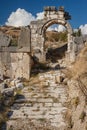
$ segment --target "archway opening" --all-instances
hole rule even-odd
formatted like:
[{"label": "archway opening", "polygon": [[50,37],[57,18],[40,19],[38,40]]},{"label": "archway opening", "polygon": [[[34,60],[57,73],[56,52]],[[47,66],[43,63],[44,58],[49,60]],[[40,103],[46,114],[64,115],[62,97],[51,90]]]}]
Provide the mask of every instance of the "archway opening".
[{"label": "archway opening", "polygon": [[49,26],[48,27],[44,32],[44,37],[45,41],[44,44],[44,48],[46,52],[46,61],[54,63],[60,62],[59,61],[64,59],[65,57],[65,56],[67,49],[68,38],[68,34],[67,30],[63,25],[59,24],[53,24]]},{"label": "archway opening", "polygon": [[[62,19],[50,19],[52,20],[47,20],[47,23],[46,21],[42,22],[41,28],[38,28],[37,33],[38,31],[37,39],[36,37],[36,42],[40,44],[37,44],[37,46],[38,50],[36,50],[37,52],[34,51],[34,53],[35,59],[33,56],[34,65],[32,69],[32,73],[37,73],[45,71],[50,71],[52,68],[52,70],[57,69],[61,69],[65,68],[67,64],[66,63],[66,58],[68,53],[69,55],[71,48],[72,50],[72,45],[71,47],[72,41],[72,31],[73,33],[71,25],[66,21]],[[56,38],[53,38],[53,39],[49,41],[49,34],[50,32],[52,35],[50,37],[51,38],[56,36]],[[61,28],[62,26],[63,30],[59,31],[57,30]],[[48,33],[48,37],[47,35]],[[37,40],[38,39],[40,40]],[[36,49],[36,46],[35,47]]]}]

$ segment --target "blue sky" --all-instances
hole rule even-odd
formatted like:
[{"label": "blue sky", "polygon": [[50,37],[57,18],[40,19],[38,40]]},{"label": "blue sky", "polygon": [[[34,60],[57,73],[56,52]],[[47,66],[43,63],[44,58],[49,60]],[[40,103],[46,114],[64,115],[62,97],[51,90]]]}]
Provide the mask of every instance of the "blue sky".
[{"label": "blue sky", "polygon": [[87,0],[0,0],[0,24],[3,25],[4,25],[10,15],[14,10],[14,12],[19,8],[24,9],[29,12],[33,14],[32,15],[36,16],[35,15],[39,12],[42,12],[43,11],[43,7],[46,6],[56,6],[58,8],[60,6],[64,6],[66,11],[68,11],[72,17],[72,21],[71,19],[70,22],[73,28],[77,28],[81,25],[87,24]]}]

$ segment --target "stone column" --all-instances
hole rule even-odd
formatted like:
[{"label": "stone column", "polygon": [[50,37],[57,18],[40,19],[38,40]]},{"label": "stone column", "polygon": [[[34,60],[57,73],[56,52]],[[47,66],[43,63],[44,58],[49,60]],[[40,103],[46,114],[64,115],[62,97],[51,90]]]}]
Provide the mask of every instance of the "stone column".
[{"label": "stone column", "polygon": [[39,60],[41,63],[45,63],[46,61],[46,56],[45,45],[45,41],[43,36],[41,39],[41,55]]},{"label": "stone column", "polygon": [[72,30],[69,29],[68,32],[68,43],[67,56],[66,58],[69,60],[67,61],[71,63],[75,61],[75,52],[74,43],[74,39],[72,35]]},{"label": "stone column", "polygon": [[30,53],[24,53],[23,56],[23,62],[22,60],[23,63],[23,67],[22,65],[23,71],[22,69],[23,75],[23,77],[27,79],[31,78],[30,77],[31,65],[31,58],[29,54]]},{"label": "stone column", "polygon": [[2,53],[0,51],[0,78],[4,79],[3,78],[3,74],[2,61]]}]

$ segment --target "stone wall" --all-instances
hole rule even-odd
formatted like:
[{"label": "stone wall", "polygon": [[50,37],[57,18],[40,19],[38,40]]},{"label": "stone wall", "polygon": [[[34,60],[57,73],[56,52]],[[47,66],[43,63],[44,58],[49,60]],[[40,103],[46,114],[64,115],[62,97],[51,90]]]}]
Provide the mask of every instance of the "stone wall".
[{"label": "stone wall", "polygon": [[30,42],[30,28],[28,27],[24,27],[23,29],[22,27],[20,33],[17,43],[18,46],[10,46],[10,42],[11,38],[10,40],[11,37],[7,35],[2,32],[0,32],[0,75],[2,76],[4,75],[8,77],[15,78],[22,77],[28,79],[29,79],[30,75],[30,70],[31,68],[30,61],[31,63],[30,58],[30,45],[31,47]]},{"label": "stone wall", "polygon": [[34,21],[33,20],[30,24],[30,26],[24,27],[21,28],[20,34],[18,38],[17,44],[18,46],[10,48],[9,45],[10,47],[11,36],[9,36],[0,31],[0,74],[9,76],[13,78],[18,77],[23,77],[28,79],[30,75],[30,71],[31,67],[30,63],[31,63],[30,59],[30,55],[31,55],[37,58],[38,61],[42,63],[45,62],[46,62],[46,53],[48,48],[45,49],[45,37],[46,29],[50,26],[54,24],[59,24],[64,25],[68,32],[68,42],[66,56],[68,63],[75,61],[75,58],[78,51],[81,50],[84,45],[83,44],[84,41],[81,40],[81,38],[76,40],[75,42],[75,40],[72,34],[73,34],[73,31],[71,26],[68,22],[67,20],[71,19],[71,17],[68,12],[65,11],[63,7],[61,7],[58,9],[54,8],[56,7],[51,7],[47,6],[49,7],[45,7],[44,11],[44,15],[43,19]]},{"label": "stone wall", "polygon": [[76,36],[74,40],[75,44],[75,53],[77,54],[82,50],[85,45],[87,41],[87,36],[85,35],[83,36],[77,37]]},{"label": "stone wall", "polygon": [[13,78],[23,77],[24,78],[29,79],[30,75],[30,66],[31,66],[30,62],[30,58],[29,53],[25,53],[19,52],[20,53],[16,52],[14,53],[4,52],[0,52],[0,62],[1,60],[0,65],[0,74]]}]

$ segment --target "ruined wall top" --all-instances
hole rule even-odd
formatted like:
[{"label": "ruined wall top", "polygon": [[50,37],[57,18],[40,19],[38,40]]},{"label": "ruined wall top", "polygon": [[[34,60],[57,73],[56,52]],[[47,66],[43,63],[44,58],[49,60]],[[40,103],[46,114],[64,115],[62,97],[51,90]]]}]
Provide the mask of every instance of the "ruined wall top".
[{"label": "ruined wall top", "polygon": [[46,6],[45,8],[44,6],[44,11],[57,11],[57,8],[54,6]]},{"label": "ruined wall top", "polygon": [[71,19],[71,17],[68,12],[65,11],[63,6],[60,6],[58,9],[54,6],[47,6],[45,7],[44,8],[44,18],[61,18],[67,20]]},{"label": "ruined wall top", "polygon": [[[30,36],[31,38],[30,34],[30,30],[29,26],[25,27],[18,28],[12,27],[6,27],[4,26],[0,28],[1,29],[0,34],[0,52],[6,52],[4,51],[9,52],[30,52],[30,45],[31,47],[30,42]],[[8,35],[5,31],[6,30],[6,28],[9,33]]]}]

